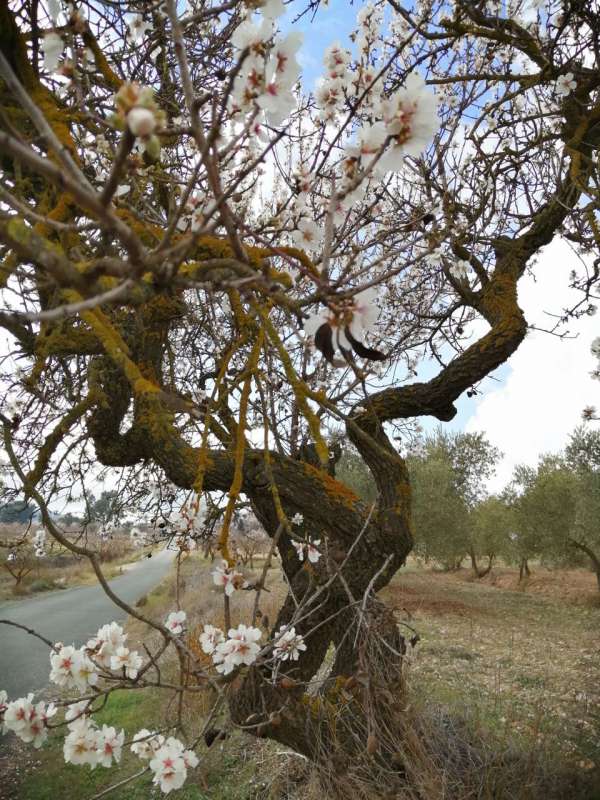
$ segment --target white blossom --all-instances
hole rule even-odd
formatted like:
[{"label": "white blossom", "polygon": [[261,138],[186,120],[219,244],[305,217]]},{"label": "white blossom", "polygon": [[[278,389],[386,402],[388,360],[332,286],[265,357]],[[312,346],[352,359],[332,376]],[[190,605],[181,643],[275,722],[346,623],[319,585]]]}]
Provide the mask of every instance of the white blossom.
[{"label": "white blossom", "polygon": [[285,13],[285,6],[282,0],[265,0],[260,7],[261,14],[268,20],[274,20]]},{"label": "white blossom", "polygon": [[127,24],[128,30],[133,42],[137,43],[146,38],[147,34],[153,30],[153,26],[151,22],[144,19],[143,15],[138,13],[133,13],[127,17]]},{"label": "white blossom", "polygon": [[187,776],[187,769],[195,767],[199,763],[194,751],[186,750],[181,742],[170,736],[166,741],[155,753],[149,765],[154,774],[153,783],[159,786],[162,792],[167,794],[183,785]]},{"label": "white blossom", "polygon": [[130,130],[136,137],[145,138],[149,137],[155,130],[157,123],[156,117],[151,109],[138,106],[134,106],[127,114],[127,123]]},{"label": "white blossom", "polygon": [[171,612],[167,617],[165,624],[168,629],[175,635],[180,635],[183,631],[186,620],[186,611],[179,611]]},{"label": "white blossom", "polygon": [[314,337],[322,325],[327,325],[331,328],[333,336],[332,342],[333,348],[349,351],[355,347],[348,338],[347,331],[357,342],[375,323],[379,315],[379,310],[375,302],[377,295],[377,289],[373,287],[356,294],[353,299],[338,310],[325,309],[310,316],[304,323],[304,330],[306,335]]},{"label": "white blossom", "polygon": [[214,584],[224,588],[225,594],[231,596],[236,589],[240,589],[248,585],[244,579],[243,575],[228,566],[227,562],[223,560],[221,564],[216,566],[212,573]]},{"label": "white blossom", "polygon": [[56,71],[61,56],[64,49],[64,43],[60,35],[54,32],[49,32],[44,35],[42,42],[42,50],[44,57],[43,63],[44,69],[50,72]]},{"label": "white blossom", "polygon": [[463,281],[467,280],[470,272],[471,266],[469,262],[463,259],[459,259],[451,265],[449,269],[450,273],[456,280]]},{"label": "white blossom", "polygon": [[309,541],[307,548],[307,554],[308,560],[312,563],[317,563],[321,556],[321,552],[317,549],[320,544],[321,540],[320,540]]},{"label": "white blossom", "polygon": [[274,657],[283,661],[288,660],[298,660],[301,652],[307,649],[303,636],[296,633],[295,628],[291,627],[286,632],[285,626],[281,626],[278,633],[273,650]]},{"label": "white blossom", "polygon": [[64,741],[63,748],[63,754],[65,762],[80,765],[86,764],[95,767],[98,762],[101,755],[98,751],[99,740],[97,727],[94,722],[87,717],[81,717],[69,725],[69,732]]},{"label": "white blossom", "polygon": [[260,650],[258,643],[262,635],[261,631],[256,628],[240,624],[237,628],[228,630],[228,639],[218,644],[213,655],[217,671],[226,675],[233,671],[238,665],[251,665],[255,660]]},{"label": "white blossom", "polygon": [[292,541],[292,544],[296,550],[299,560],[304,562],[305,555],[311,563],[317,563],[321,556],[321,552],[317,549],[321,542],[319,538],[318,540],[310,540],[307,542],[302,542]]},{"label": "white blossom", "polygon": [[210,655],[215,652],[217,645],[224,641],[224,634],[220,629],[206,623],[203,628],[203,632],[200,634],[199,639],[203,652]]},{"label": "white blossom", "polygon": [[231,37],[232,44],[239,50],[243,50],[248,49],[252,50],[260,49],[264,42],[268,41],[273,35],[273,25],[271,20],[265,18],[258,24],[253,23],[251,20],[247,19],[238,26]]},{"label": "white blossom", "polygon": [[48,11],[54,25],[58,24],[59,17],[62,11],[62,3],[58,0],[48,0]]},{"label": "white blossom", "polygon": [[131,679],[135,679],[143,662],[142,657],[135,651],[130,651],[127,647],[120,646],[111,657],[111,669],[114,671],[120,671],[124,668],[126,677]]},{"label": "white blossom", "polygon": [[313,221],[303,218],[298,223],[297,228],[292,235],[293,241],[296,247],[303,249],[316,250],[321,246],[323,238],[323,228]]},{"label": "white blossom", "polygon": [[121,761],[122,748],[125,735],[123,729],[117,735],[116,728],[103,725],[101,730],[97,734],[97,742],[96,746],[97,758],[97,763],[104,767],[110,767],[113,762],[117,763]]},{"label": "white blossom", "polygon": [[563,75],[559,76],[555,85],[555,91],[557,95],[562,96],[567,95],[577,87],[577,85],[572,72],[568,72]]},{"label": "white blossom", "polygon": [[134,735],[131,747],[131,751],[140,758],[144,760],[148,760],[152,758],[157,750],[163,745],[165,740],[163,736],[155,732],[152,732],[146,729],[142,729]]},{"label": "white blossom", "polygon": [[305,550],[305,546],[304,542],[300,542],[298,541],[292,540],[292,544],[296,551],[298,557],[300,561],[304,561]]}]

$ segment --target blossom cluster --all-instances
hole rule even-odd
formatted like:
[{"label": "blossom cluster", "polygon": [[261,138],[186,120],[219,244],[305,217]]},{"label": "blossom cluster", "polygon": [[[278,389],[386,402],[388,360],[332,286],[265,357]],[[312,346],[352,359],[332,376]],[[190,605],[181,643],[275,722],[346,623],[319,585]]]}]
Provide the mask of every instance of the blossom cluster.
[{"label": "blossom cluster", "polygon": [[230,673],[237,667],[243,665],[251,665],[256,659],[260,651],[259,641],[262,635],[260,630],[254,627],[241,624],[236,628],[229,629],[227,639],[221,630],[211,625],[205,625],[199,639],[202,649],[207,655],[211,655],[217,671],[225,675]]},{"label": "blossom cluster", "polygon": [[119,733],[114,727],[105,725],[100,728],[92,718],[85,714],[87,702],[83,701],[70,707],[65,715],[68,732],[63,743],[63,754],[65,762],[77,765],[89,765],[93,770],[96,766],[109,767],[120,762],[125,734],[122,729]]},{"label": "blossom cluster", "polygon": [[162,792],[166,794],[173,790],[181,788],[187,777],[187,770],[198,766],[199,760],[194,751],[186,749],[184,743],[173,737],[166,738],[158,733],[143,729],[134,735],[131,751],[141,759],[149,761],[149,766],[153,774],[153,783],[159,786]]},{"label": "blossom cluster", "polygon": [[[227,639],[221,629],[206,623],[199,637],[199,641],[204,653],[211,656],[217,671],[225,675],[229,674],[236,668],[243,665],[249,666],[255,662],[261,650],[258,643],[262,635],[259,629],[241,624],[236,628],[229,629]],[[301,652],[307,649],[303,636],[297,633],[294,627],[281,626],[273,640],[273,655],[276,660],[284,661],[289,660],[298,660]]]},{"label": "blossom cluster", "polygon": [[27,697],[8,702],[6,691],[2,690],[0,694],[0,732],[13,731],[24,743],[31,743],[34,747],[39,748],[47,737],[47,722],[56,712],[55,704],[47,704],[41,701],[34,704],[33,700],[34,696],[31,692]]},{"label": "blossom cluster", "polygon": [[258,136],[264,137],[261,127],[263,116],[271,127],[281,125],[296,107],[296,99],[292,90],[300,75],[300,67],[296,59],[296,55],[302,43],[302,35],[295,31],[280,39],[274,36],[274,22],[284,11],[283,3],[271,0],[262,6],[257,21],[250,16],[238,26],[232,37],[233,46],[239,51],[241,66],[235,81],[230,99],[230,109],[234,116],[249,115],[246,121]]},{"label": "blossom cluster", "polygon": [[129,650],[125,645],[126,635],[119,623],[113,622],[101,627],[94,638],[90,639],[85,646],[77,649],[72,645],[68,647],[59,642],[50,656],[51,667],[50,680],[54,683],[65,688],[74,688],[83,693],[88,687],[97,685],[102,670],[120,673],[130,680],[136,679],[143,660],[136,650]]}]

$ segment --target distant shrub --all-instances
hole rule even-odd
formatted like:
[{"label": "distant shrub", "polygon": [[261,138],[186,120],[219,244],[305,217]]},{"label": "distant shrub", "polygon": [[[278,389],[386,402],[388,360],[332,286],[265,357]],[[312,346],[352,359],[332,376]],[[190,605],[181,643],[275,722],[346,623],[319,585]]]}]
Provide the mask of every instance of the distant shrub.
[{"label": "distant shrub", "polygon": [[29,590],[34,593],[45,591],[53,590],[59,588],[65,588],[63,585],[57,584],[54,580],[46,578],[40,578],[33,581],[30,585]]}]

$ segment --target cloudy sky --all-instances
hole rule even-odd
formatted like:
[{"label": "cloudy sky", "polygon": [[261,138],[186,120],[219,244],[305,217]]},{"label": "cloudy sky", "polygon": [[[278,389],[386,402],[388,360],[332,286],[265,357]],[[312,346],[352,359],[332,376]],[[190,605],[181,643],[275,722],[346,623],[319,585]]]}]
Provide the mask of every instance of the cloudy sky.
[{"label": "cloudy sky", "polygon": [[[502,488],[509,478],[515,465],[522,462],[535,463],[539,453],[558,450],[564,445],[571,430],[581,422],[581,411],[585,405],[600,405],[600,383],[589,376],[596,363],[590,352],[590,344],[600,333],[600,314],[568,324],[571,338],[560,339],[547,333],[531,331],[519,349],[497,373],[498,380],[488,378],[482,385],[482,394],[472,399],[462,398],[454,428],[469,431],[485,431],[490,440],[506,454],[490,489]],[[566,242],[558,240],[545,248],[535,267],[535,277],[525,276],[519,286],[519,301],[529,324],[549,328],[553,321],[549,314],[558,314],[572,302],[577,302],[578,294],[568,288],[569,272],[578,265],[577,259]]]}]

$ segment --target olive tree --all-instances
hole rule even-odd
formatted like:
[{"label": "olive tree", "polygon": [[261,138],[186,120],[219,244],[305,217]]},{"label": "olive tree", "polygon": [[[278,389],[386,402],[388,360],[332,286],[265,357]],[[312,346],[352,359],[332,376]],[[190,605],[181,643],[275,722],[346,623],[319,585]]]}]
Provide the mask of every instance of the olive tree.
[{"label": "olive tree", "polygon": [[[300,40],[294,22],[279,34],[280,0],[104,3],[99,0],[32,2],[0,1],[0,323],[11,343],[2,360],[4,442],[13,476],[2,490],[7,501],[26,496],[40,507],[48,534],[89,559],[103,581],[93,545],[67,540],[50,512],[107,482],[127,507],[157,519],[179,505],[190,523],[202,495],[221,495],[225,504],[218,544],[228,632],[205,631],[203,645],[215,658],[198,660],[185,635],[185,610],[175,610],[166,623],[146,620],[163,643],[148,662],[138,654],[107,655],[106,630],[76,656],[95,679],[83,719],[117,686],[161,686],[152,666],[160,651],[175,650],[181,669],[179,680],[162,688],[184,703],[186,694],[210,684],[235,726],[289,746],[313,762],[341,797],[414,781],[414,762],[402,754],[406,699],[402,670],[404,643],[392,611],[376,596],[403,565],[413,545],[410,476],[395,441],[423,416],[446,422],[455,417],[458,397],[485,389],[481,382],[519,348],[528,328],[516,294],[519,281],[545,246],[563,234],[582,255],[598,250],[599,22],[595,6],[574,0],[488,2],[376,1],[360,6],[353,41],[334,42],[324,51],[323,75],[314,92],[298,84]],[[229,529],[239,502],[248,503],[277,550],[289,590],[271,632],[257,644],[254,620],[237,618]],[[378,501],[367,505],[335,475],[334,440],[351,442],[372,475]],[[164,789],[181,781],[197,757],[175,739],[135,749],[164,748],[178,768],[168,775],[151,759],[154,781]],[[571,278],[582,302],[564,316],[586,313],[598,273],[583,268]],[[64,675],[61,652],[52,652],[54,678],[80,689],[82,679]],[[291,2],[292,17],[308,11],[319,25],[319,1]],[[419,364],[430,357],[435,368],[427,379],[415,380]],[[177,711],[164,726],[185,738]],[[11,725],[27,699],[4,712]],[[114,601],[138,618],[147,619],[112,594]],[[103,735],[87,721],[90,737]]]},{"label": "olive tree", "polygon": [[[427,557],[437,558],[448,568],[458,568],[467,554],[470,558],[473,572],[476,577],[484,577],[490,570],[497,550],[490,554],[491,539],[477,519],[476,509],[487,497],[487,480],[494,474],[496,463],[502,454],[480,433],[445,432],[441,427],[420,441],[408,461],[412,480],[415,485],[414,512],[417,548],[421,545]],[[488,556],[488,568],[479,568],[478,561],[479,556]]]},{"label": "olive tree", "polygon": [[565,451],[565,461],[575,475],[575,516],[571,527],[567,534],[569,545],[586,556],[596,576],[600,590],[600,431],[579,426],[571,435]]}]

